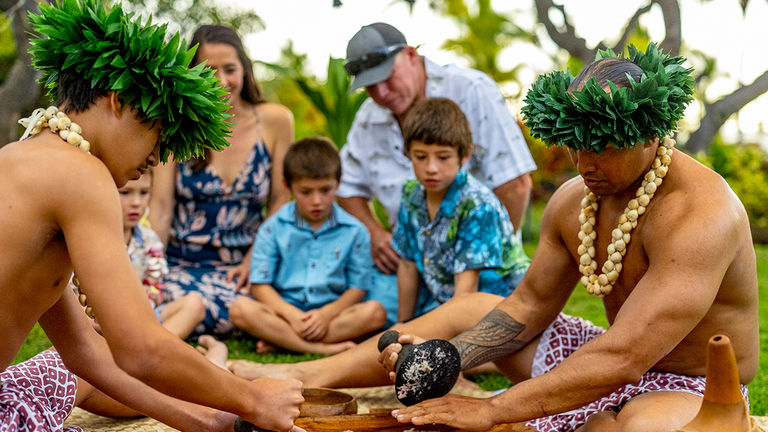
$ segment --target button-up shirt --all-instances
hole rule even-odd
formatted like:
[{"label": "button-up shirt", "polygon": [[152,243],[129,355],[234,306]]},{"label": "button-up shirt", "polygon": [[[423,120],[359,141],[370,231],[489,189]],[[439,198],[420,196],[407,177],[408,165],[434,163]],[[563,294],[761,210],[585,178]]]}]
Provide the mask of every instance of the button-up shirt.
[{"label": "button-up shirt", "polygon": [[[424,57],[427,78],[426,87],[426,97],[446,97],[457,103],[469,121],[474,143],[473,152],[467,165],[471,173],[491,190],[537,168],[517,123],[511,114],[504,98],[495,82],[481,71],[450,65],[441,66]],[[343,175],[337,195],[343,197],[377,198],[387,210],[390,224],[396,221],[403,185],[406,180],[415,178],[410,160],[403,154],[403,140],[400,128],[392,112],[376,104],[372,99],[367,99],[358,111],[341,153]]]},{"label": "button-up shirt", "polygon": [[393,247],[404,259],[415,262],[424,283],[438,301],[442,303],[453,297],[455,290],[454,275],[470,269],[481,269],[479,279],[478,290],[506,296],[512,292],[528,267],[529,261],[518,238],[513,233],[513,228],[506,211],[492,191],[466,172],[466,169],[461,169],[446,193],[434,218],[430,222],[426,203],[424,187],[415,180],[407,181],[403,189],[403,199],[392,241]]},{"label": "button-up shirt", "polygon": [[250,283],[270,284],[286,301],[303,310],[316,309],[335,300],[349,288],[368,290],[373,264],[370,254],[370,243],[368,231],[359,221],[334,204],[330,216],[318,230],[314,230],[296,211],[295,202],[289,202],[262,224],[257,233],[251,260]]}]

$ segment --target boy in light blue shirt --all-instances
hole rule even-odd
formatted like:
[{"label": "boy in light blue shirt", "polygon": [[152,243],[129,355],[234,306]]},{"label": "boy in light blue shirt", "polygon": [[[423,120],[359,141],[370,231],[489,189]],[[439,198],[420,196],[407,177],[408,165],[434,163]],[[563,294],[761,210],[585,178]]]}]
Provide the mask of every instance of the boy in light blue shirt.
[{"label": "boy in light blue shirt", "polygon": [[325,138],[305,138],[291,145],[284,158],[283,168],[284,180],[295,198],[263,223],[259,229],[253,247],[250,278],[252,298],[242,297],[231,304],[230,313],[233,324],[260,339],[258,349],[263,351],[276,346],[299,352],[333,354],[355,346],[354,340],[380,329],[385,324],[386,312],[381,304],[375,301],[365,301],[374,265],[370,256],[369,235],[365,226],[334,203],[341,174],[340,160],[335,146]]},{"label": "boy in light blue shirt", "polygon": [[530,262],[513,230],[507,211],[491,190],[476,179],[462,167],[470,158],[472,147],[472,137],[467,119],[457,104],[447,98],[428,98],[415,103],[403,124],[404,152],[411,160],[416,178],[404,184],[398,219],[392,242],[401,259],[398,270],[398,321],[402,322],[426,313],[454,297],[479,291],[507,297],[521,280]]}]

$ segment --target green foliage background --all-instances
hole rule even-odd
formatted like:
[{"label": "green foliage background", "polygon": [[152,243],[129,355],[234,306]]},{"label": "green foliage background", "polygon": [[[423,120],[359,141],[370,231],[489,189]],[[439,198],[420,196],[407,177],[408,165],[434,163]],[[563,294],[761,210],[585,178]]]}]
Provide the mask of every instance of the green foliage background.
[{"label": "green foliage background", "polygon": [[13,34],[6,15],[0,13],[0,85],[4,82],[6,77],[16,58],[16,53],[15,46],[13,42]]},{"label": "green foliage background", "polygon": [[768,154],[756,144],[730,145],[724,144],[719,138],[710,148],[709,153],[696,155],[697,159],[723,176],[733,190],[743,203],[749,216],[752,227],[759,229],[768,229]]}]

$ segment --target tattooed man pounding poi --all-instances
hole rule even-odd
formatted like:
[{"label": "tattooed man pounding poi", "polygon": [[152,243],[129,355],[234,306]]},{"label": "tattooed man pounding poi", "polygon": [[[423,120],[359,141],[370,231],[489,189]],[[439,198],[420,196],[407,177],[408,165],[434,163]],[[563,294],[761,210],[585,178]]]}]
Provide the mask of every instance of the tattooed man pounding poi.
[{"label": "tattooed man pounding poi", "polygon": [[[673,133],[693,92],[693,80],[681,57],[669,57],[652,45],[643,53],[630,46],[627,58],[605,51],[575,77],[559,71],[539,77],[526,96],[523,114],[532,134],[548,144],[566,146],[580,175],[561,186],[549,202],[542,221],[540,241],[528,272],[513,294],[501,301],[481,293],[450,301],[427,315],[396,327],[400,332],[427,338],[449,338],[462,355],[462,369],[492,361],[517,385],[487,400],[452,395],[430,400],[394,412],[400,421],[418,424],[439,423],[480,432],[500,423],[523,422],[540,431],[670,431],[686,425],[696,414],[703,399],[706,345],[713,334],[724,333],[732,341],[744,394],[758,367],[757,281],[755,256],[746,210],[721,176],[674,148]],[[263,368],[257,372],[306,379],[305,386],[364,386],[386,383],[387,373],[377,365],[376,338],[338,355],[295,366]],[[610,326],[607,330],[560,312],[579,280],[588,292],[602,299]],[[392,343],[379,358],[391,372],[401,346]],[[399,342],[413,342],[415,337],[401,334]]]}]

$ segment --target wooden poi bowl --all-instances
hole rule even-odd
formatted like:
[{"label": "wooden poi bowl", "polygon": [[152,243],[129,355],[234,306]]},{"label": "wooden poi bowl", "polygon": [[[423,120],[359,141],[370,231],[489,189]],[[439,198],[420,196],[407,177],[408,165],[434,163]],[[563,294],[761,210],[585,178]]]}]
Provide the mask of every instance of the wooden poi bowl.
[{"label": "wooden poi bowl", "polygon": [[351,395],[340,391],[324,388],[304,388],[302,394],[305,400],[300,407],[300,417],[314,417],[344,415],[357,414],[357,403],[355,398]]}]

